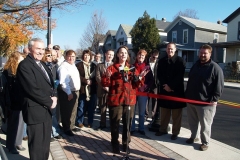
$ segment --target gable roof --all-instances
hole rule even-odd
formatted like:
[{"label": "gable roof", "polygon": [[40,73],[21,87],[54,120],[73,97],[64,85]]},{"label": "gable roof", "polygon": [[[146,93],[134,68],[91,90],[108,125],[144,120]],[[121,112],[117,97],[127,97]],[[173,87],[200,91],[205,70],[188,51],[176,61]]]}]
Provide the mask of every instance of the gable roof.
[{"label": "gable roof", "polygon": [[130,32],[132,30],[133,26],[131,25],[120,24],[120,25],[123,29],[127,36],[127,37],[131,37]]},{"label": "gable roof", "polygon": [[108,32],[106,34],[108,35],[115,36],[117,32],[116,30],[108,30]]},{"label": "gable roof", "polygon": [[171,22],[168,22],[160,20],[156,20],[156,26],[159,30],[163,30],[163,32],[166,28]]},{"label": "gable roof", "polygon": [[167,27],[165,31],[168,32],[181,20],[183,22],[196,29],[200,29],[200,30],[202,29],[211,31],[215,31],[225,33],[227,33],[227,27],[220,24],[204,21],[196,19],[180,16],[177,16],[179,17],[175,18],[173,22]]},{"label": "gable roof", "polygon": [[234,19],[234,18],[240,14],[240,7],[237,9],[231,14],[226,18],[223,20],[223,23],[227,23]]}]

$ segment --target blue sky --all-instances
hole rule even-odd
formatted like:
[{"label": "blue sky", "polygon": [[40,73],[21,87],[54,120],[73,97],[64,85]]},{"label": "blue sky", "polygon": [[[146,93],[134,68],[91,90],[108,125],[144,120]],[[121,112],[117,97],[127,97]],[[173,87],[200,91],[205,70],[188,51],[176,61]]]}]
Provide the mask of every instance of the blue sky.
[{"label": "blue sky", "polygon": [[[86,27],[90,20],[92,13],[97,10],[99,11],[103,11],[103,16],[106,20],[108,24],[108,30],[118,30],[119,25],[122,24],[134,25],[137,19],[143,15],[144,11],[147,11],[151,18],[156,18],[160,20],[164,17],[168,21],[172,21],[175,14],[180,11],[184,11],[186,9],[193,9],[197,11],[197,15],[200,20],[207,21],[215,23],[219,20],[223,20],[233,12],[240,6],[240,0],[203,0],[199,1],[189,0],[170,0],[166,1],[162,0],[92,0],[88,5],[84,5],[80,8],[73,8],[67,12],[58,12],[53,9],[52,12],[52,18],[57,19],[57,27],[52,31],[53,39],[53,44],[59,44],[63,50],[66,47],[75,50],[80,47],[79,44],[80,39]],[[47,31],[35,33],[33,37],[37,37],[42,38],[47,44],[46,35]]]}]

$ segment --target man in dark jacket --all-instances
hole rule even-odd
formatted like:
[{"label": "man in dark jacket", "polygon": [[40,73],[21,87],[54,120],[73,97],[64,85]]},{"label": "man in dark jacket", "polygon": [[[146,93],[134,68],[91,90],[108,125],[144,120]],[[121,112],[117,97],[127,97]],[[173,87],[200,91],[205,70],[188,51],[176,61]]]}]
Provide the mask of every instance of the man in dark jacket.
[{"label": "man in dark jacket", "polygon": [[[184,97],[184,81],[185,65],[185,61],[175,53],[176,51],[176,44],[172,42],[167,45],[166,52],[167,52],[167,56],[159,60],[158,65],[157,71],[158,73],[158,79],[160,83],[160,94],[169,96],[178,97]],[[161,113],[160,111],[161,117],[160,131],[155,134],[157,136],[161,136],[168,133],[167,131],[169,122],[170,122],[171,115],[172,113],[172,122],[173,120],[172,129],[172,134],[171,138],[172,140],[176,140],[179,133],[180,132],[182,116],[182,108],[186,106],[186,104],[181,102],[172,101],[159,99],[158,104],[161,108]]]},{"label": "man in dark jacket", "polygon": [[191,137],[185,143],[191,144],[194,142],[198,141],[197,134],[199,122],[201,126],[200,136],[202,144],[199,149],[203,151],[207,150],[211,134],[211,127],[216,110],[217,101],[218,101],[222,93],[224,86],[224,79],[222,70],[211,58],[212,47],[208,45],[204,45],[200,47],[199,59],[192,67],[189,74],[189,79],[188,81],[185,96],[186,94],[186,98],[199,101],[208,102],[209,104],[204,105],[188,104],[187,109],[188,119],[189,125],[191,132]]},{"label": "man in dark jacket", "polygon": [[23,98],[22,109],[24,122],[27,124],[28,144],[30,159],[33,160],[41,160],[48,159],[49,155],[50,147],[50,138],[52,123],[52,118],[51,109],[55,108],[57,103],[57,99],[56,94],[53,89],[54,87],[54,82],[50,71],[47,67],[41,60],[45,51],[44,42],[38,38],[34,38],[29,41],[28,46],[30,52],[26,58],[22,61],[20,63],[17,70],[17,80],[19,81],[22,91],[24,99]]}]

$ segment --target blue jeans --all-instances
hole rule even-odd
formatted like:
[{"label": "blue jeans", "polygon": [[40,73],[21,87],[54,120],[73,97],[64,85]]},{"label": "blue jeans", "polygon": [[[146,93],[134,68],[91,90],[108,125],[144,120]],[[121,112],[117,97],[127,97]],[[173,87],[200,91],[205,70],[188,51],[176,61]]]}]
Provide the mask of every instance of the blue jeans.
[{"label": "blue jeans", "polygon": [[137,96],[137,103],[136,103],[134,115],[132,121],[131,131],[134,131],[135,129],[135,121],[136,109],[138,105],[139,119],[139,129],[137,130],[141,131],[144,131],[144,119],[146,108],[148,97],[146,96]]},{"label": "blue jeans", "polygon": [[56,107],[53,109],[52,110],[52,127],[51,138],[58,136],[60,134],[60,130],[59,125],[57,120]]},{"label": "blue jeans", "polygon": [[[83,124],[84,122],[84,116],[85,110],[88,112],[88,125],[92,125],[94,116],[94,112],[96,107],[97,95],[95,94],[91,94],[90,99],[89,101],[86,101],[86,96],[85,94],[81,94],[79,98],[79,104],[77,109],[76,124]],[[86,109],[84,109],[84,105],[85,107]]]}]

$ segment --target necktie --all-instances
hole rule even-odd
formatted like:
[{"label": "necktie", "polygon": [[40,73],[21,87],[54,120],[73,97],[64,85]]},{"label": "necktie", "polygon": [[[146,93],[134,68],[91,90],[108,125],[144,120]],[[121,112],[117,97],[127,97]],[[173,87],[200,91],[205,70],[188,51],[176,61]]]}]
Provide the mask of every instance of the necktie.
[{"label": "necktie", "polygon": [[110,66],[109,65],[108,61],[107,63],[106,61],[106,67]]},{"label": "necktie", "polygon": [[48,80],[50,83],[50,79],[45,69],[39,61],[38,65],[41,69]]}]

